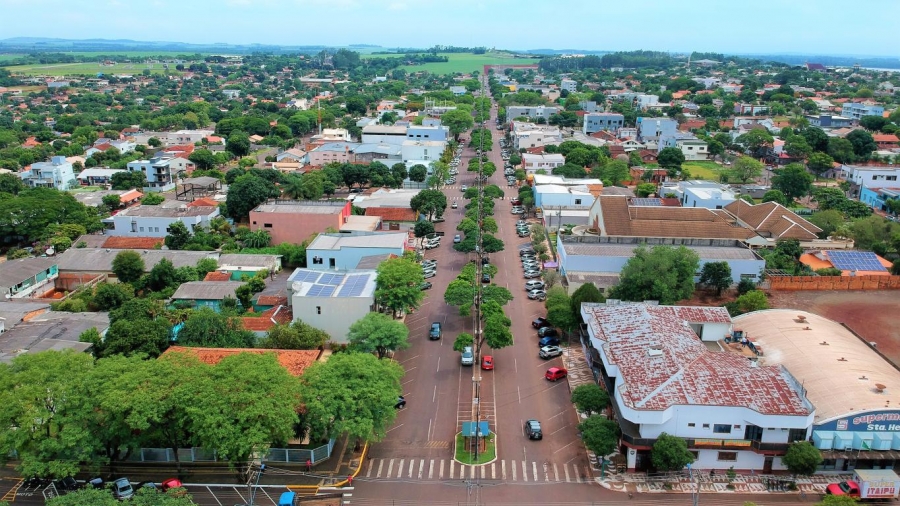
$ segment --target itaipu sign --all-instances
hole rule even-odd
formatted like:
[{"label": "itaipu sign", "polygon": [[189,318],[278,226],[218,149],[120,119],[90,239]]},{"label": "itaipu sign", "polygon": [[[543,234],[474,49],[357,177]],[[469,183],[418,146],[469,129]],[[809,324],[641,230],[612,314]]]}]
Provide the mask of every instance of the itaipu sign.
[{"label": "itaipu sign", "polygon": [[816,430],[836,431],[875,432],[900,432],[900,411],[894,410],[892,411],[873,411],[833,420],[816,426]]}]

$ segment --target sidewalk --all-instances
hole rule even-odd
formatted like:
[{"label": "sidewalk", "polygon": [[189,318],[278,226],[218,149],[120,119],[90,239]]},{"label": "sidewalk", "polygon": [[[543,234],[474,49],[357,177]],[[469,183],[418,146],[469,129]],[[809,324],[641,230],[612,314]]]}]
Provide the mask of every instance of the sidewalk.
[{"label": "sidewalk", "polygon": [[[712,477],[703,472],[694,472],[693,481],[684,474],[667,478],[650,478],[644,473],[624,473],[595,480],[602,486],[610,490],[633,493],[691,493],[696,490],[699,482],[699,492],[704,493],[801,495],[805,494],[814,495],[824,494],[826,486],[830,483],[852,479],[852,474],[832,475],[815,475],[807,477],[800,477],[793,479],[787,476],[749,474],[737,474],[731,483],[725,473],[718,473]],[[770,489],[766,485],[767,481],[793,481],[797,484],[797,491]]]}]

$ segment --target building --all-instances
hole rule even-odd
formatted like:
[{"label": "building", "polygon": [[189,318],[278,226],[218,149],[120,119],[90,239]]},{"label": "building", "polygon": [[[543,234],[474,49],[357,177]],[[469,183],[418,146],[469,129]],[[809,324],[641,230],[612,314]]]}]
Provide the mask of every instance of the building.
[{"label": "building", "polygon": [[291,161],[303,164],[307,158],[307,152],[297,148],[292,148],[279,153],[276,157],[276,162]]},{"label": "building", "polygon": [[824,114],[820,114],[816,115],[808,115],[806,116],[811,126],[814,126],[822,128],[844,128],[852,126],[854,120],[850,118],[838,115]]},{"label": "building", "polygon": [[317,167],[325,166],[331,163],[351,163],[354,159],[353,154],[353,150],[357,148],[360,144],[345,142],[330,142],[317,147],[307,153],[308,161],[310,165]]},{"label": "building", "polygon": [[407,127],[406,136],[407,140],[418,141],[437,141],[446,142],[450,140],[450,133],[448,127],[439,125],[428,126],[422,125],[410,125]]},{"label": "building", "polygon": [[734,105],[733,113],[743,115],[760,115],[768,112],[768,105],[757,104],[738,103]]},{"label": "building", "polygon": [[753,240],[752,244],[762,246],[774,246],[778,240],[787,239],[796,239],[800,241],[802,246],[813,247],[818,240],[818,234],[822,232],[820,228],[781,205],[774,202],[768,202],[754,205],[739,199],[725,206],[725,210],[735,218],[737,224],[754,232],[758,237]]},{"label": "building", "polygon": [[[727,262],[731,268],[732,280],[735,284],[744,279],[759,281],[765,268],[765,260],[740,241],[719,239],[665,239],[600,237],[589,235],[566,235],[560,234],[557,238],[557,246],[561,274],[567,277],[569,273],[604,275],[616,284],[620,273],[626,264],[634,255],[634,250],[643,245],[649,248],[655,245],[684,246],[698,254],[700,261],[700,268],[708,262]],[[698,275],[694,281],[700,280]]]},{"label": "building", "polygon": [[370,124],[362,127],[362,133],[361,142],[371,144],[387,144],[402,145],[407,139],[407,126]]},{"label": "building", "polygon": [[551,116],[558,113],[561,109],[559,107],[545,106],[508,106],[506,112],[506,118],[510,120],[521,117],[526,117],[532,120],[535,120],[541,118],[547,122]]},{"label": "building", "polygon": [[226,298],[231,298],[236,299],[235,290],[245,283],[238,281],[192,281],[190,282],[182,283],[172,296],[171,301],[178,307],[192,307],[197,308],[208,307],[218,312],[221,307],[222,301]]},{"label": "building", "polygon": [[[112,266],[114,258],[124,250],[108,248],[71,248],[56,257],[59,273],[66,274],[107,275],[112,280],[116,279]],[[210,258],[218,260],[218,253],[214,252],[171,250],[142,249],[144,250],[133,250],[140,254],[144,264],[144,271],[148,272],[163,259],[169,260],[176,269],[187,266],[194,267],[201,259]]]},{"label": "building", "polygon": [[39,295],[43,288],[53,289],[52,282],[59,275],[57,260],[51,257],[34,257],[5,261],[0,270],[0,300],[12,300],[26,298]]},{"label": "building", "polygon": [[[765,350],[758,358],[758,365],[783,367],[801,384],[815,410],[808,437],[821,452],[824,460],[819,470],[846,472],[855,468],[892,468],[900,445],[900,409],[889,401],[890,392],[900,391],[900,372],[878,352],[876,346],[860,339],[841,324],[808,312],[791,309],[774,309],[737,316],[733,323],[757,343],[764,343]],[[777,431],[765,430],[771,435],[777,435]]]},{"label": "building", "polygon": [[396,233],[360,234],[320,234],[306,247],[307,268],[317,270],[355,270],[362,257],[391,254],[402,257],[410,236],[406,231]]},{"label": "building", "polygon": [[657,152],[661,152],[665,147],[674,147],[679,149],[684,155],[686,161],[695,160],[706,160],[708,157],[708,143],[689,133],[678,132],[673,136],[662,137],[659,140]]},{"label": "building", "polygon": [[674,194],[679,200],[683,207],[702,207],[710,209],[721,209],[737,199],[737,195],[728,186],[712,181],[690,180],[664,184],[659,191],[660,195]]},{"label": "building", "polygon": [[766,474],[786,469],[780,458],[791,442],[807,440],[817,409],[805,393],[805,386],[782,365],[753,360],[753,353],[745,348],[735,351],[723,341],[732,332],[732,321],[726,310],[720,307],[682,307],[608,301],[604,304],[584,303],[580,308],[589,339],[591,365],[606,386],[621,434],[622,452],[626,456],[628,471],[646,471],[652,469],[651,450],[657,438],[664,433],[684,439],[695,458],[693,465],[696,469],[758,471]]},{"label": "building", "polygon": [[197,227],[208,228],[210,221],[220,215],[218,207],[196,206],[189,206],[185,205],[175,208],[156,206],[139,205],[125,209],[103,221],[108,224],[112,224],[113,228],[107,231],[108,235],[119,236],[144,237],[165,237],[171,224],[177,221],[184,223],[190,233]]},{"label": "building", "polygon": [[340,230],[352,214],[350,201],[337,202],[325,201],[284,201],[276,200],[258,206],[250,212],[249,217],[251,230],[266,230],[271,234],[272,244],[289,243],[300,244],[316,234],[323,232],[328,229]]},{"label": "building", "polygon": [[552,170],[565,164],[565,159],[563,155],[559,153],[542,153],[538,154],[524,153],[521,155],[522,161],[522,167],[526,174],[534,174],[537,170],[542,170],[549,174]]},{"label": "building", "polygon": [[560,89],[569,92],[577,92],[577,82],[571,79],[561,79],[560,84]]},{"label": "building", "polygon": [[613,113],[593,112],[585,114],[582,131],[586,135],[600,131],[616,131],[624,126],[624,118],[623,114]]},{"label": "building", "polygon": [[31,165],[29,170],[24,171],[17,173],[25,185],[31,187],[53,188],[62,191],[64,191],[78,186],[78,182],[75,176],[72,163],[68,162],[64,156],[53,156],[49,162],[36,162]]},{"label": "building", "polygon": [[864,116],[877,116],[882,117],[884,112],[884,106],[868,102],[860,103],[848,102],[843,104],[842,109],[841,116],[847,117],[857,122]]},{"label": "building", "polygon": [[466,94],[467,93],[467,89],[463,86],[450,86],[449,89],[451,93],[455,96],[461,96]]},{"label": "building", "polygon": [[106,206],[103,203],[103,197],[110,195],[114,195],[118,196],[122,206],[127,206],[137,204],[144,194],[136,190],[100,190],[89,192],[79,192],[74,195],[77,201],[87,206],[93,207]]},{"label": "building", "polygon": [[540,125],[528,122],[512,121],[511,137],[514,149],[533,148],[545,146],[550,144],[559,145],[562,141],[562,133],[558,126]]},{"label": "building", "polygon": [[799,259],[800,263],[807,266],[813,271],[817,271],[821,269],[837,269],[841,271],[841,276],[889,276],[892,262],[870,251],[819,250],[804,252]]},{"label": "building", "polygon": [[863,187],[859,194],[859,200],[865,204],[876,209],[886,212],[891,212],[887,205],[887,200],[900,200],[900,188],[877,188]]},{"label": "building", "polygon": [[239,98],[242,90],[234,89],[225,89],[221,90],[221,92],[226,98],[232,100]]},{"label": "building", "polygon": [[404,140],[401,146],[401,158],[405,163],[411,160],[424,161],[436,161],[440,159],[446,147],[447,143],[443,141],[434,141]]},{"label": "building", "polygon": [[664,118],[640,117],[636,119],[637,133],[637,141],[644,143],[651,142],[658,142],[661,137],[674,137],[677,132],[678,123],[675,119]]},{"label": "building", "polygon": [[556,212],[550,210],[575,209],[579,209],[588,210],[592,205],[595,198],[587,186],[568,186],[548,184],[534,186],[533,191],[535,202],[535,207],[541,208],[545,214]]},{"label": "building", "polygon": [[265,270],[271,274],[279,272],[282,268],[281,255],[251,254],[221,254],[218,259],[218,266],[217,271],[229,273],[232,280],[238,281],[242,279],[244,275],[254,275],[259,272]]},{"label": "building", "polygon": [[893,134],[874,134],[873,139],[876,143],[878,147],[878,150],[888,150],[888,151],[897,149],[900,145],[897,144],[900,143],[900,138]]},{"label": "building", "polygon": [[108,313],[100,312],[87,312],[77,313],[50,311],[30,317],[25,321],[9,326],[0,336],[0,362],[9,363],[18,356],[25,353],[35,353],[52,350],[56,351],[71,350],[78,352],[86,352],[92,347],[91,343],[80,342],[80,334],[94,327],[102,336],[109,327]]},{"label": "building", "polygon": [[137,160],[127,163],[127,170],[135,172],[140,172],[144,173],[147,182],[144,191],[155,191],[160,192],[174,189],[178,179],[187,173],[193,170],[193,163],[186,159],[168,155],[159,155],[147,160]]},{"label": "building", "polygon": [[112,175],[119,172],[124,172],[124,169],[114,169],[98,167],[94,167],[85,169],[78,174],[76,178],[81,186],[101,186],[111,184]]},{"label": "building", "polygon": [[373,270],[341,272],[325,272],[307,269],[296,269],[288,279],[287,286],[289,291],[294,320],[299,320],[327,332],[336,343],[348,343],[347,334],[351,325],[375,309],[375,280],[378,274]]}]

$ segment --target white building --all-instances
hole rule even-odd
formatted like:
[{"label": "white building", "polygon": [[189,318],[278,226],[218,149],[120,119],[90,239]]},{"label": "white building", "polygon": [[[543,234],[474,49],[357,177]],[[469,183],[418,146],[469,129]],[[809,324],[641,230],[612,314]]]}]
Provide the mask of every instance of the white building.
[{"label": "white building", "polygon": [[560,90],[564,90],[570,92],[577,92],[577,82],[571,79],[562,79],[560,83]]},{"label": "white building", "polygon": [[845,164],[841,166],[841,176],[860,188],[900,188],[900,168],[896,167],[884,167],[854,166]]},{"label": "white building", "polygon": [[49,162],[36,162],[32,164],[30,170],[19,172],[18,175],[26,186],[33,187],[53,188],[62,191],[78,186],[73,168],[73,164],[68,162],[64,156],[53,156]]},{"label": "white building", "polygon": [[287,280],[294,321],[299,320],[327,332],[333,341],[340,343],[348,343],[347,334],[351,325],[373,310],[375,306],[374,294],[376,285],[375,280],[378,274],[373,270],[326,272],[297,268]]},{"label": "white building", "polygon": [[441,156],[446,148],[446,142],[440,141],[419,141],[407,140],[402,142],[401,149],[401,158],[403,161],[416,160],[427,160],[431,161],[440,160]]},{"label": "white building", "polygon": [[127,170],[135,172],[138,171],[144,173],[147,182],[144,191],[155,191],[160,192],[174,189],[181,175],[187,171],[194,164],[185,158],[174,157],[170,155],[161,155],[147,160],[135,160],[127,164]]},{"label": "white building", "polygon": [[[604,304],[582,304],[581,312],[595,357],[592,365],[601,375],[614,407],[622,434],[622,452],[626,455],[628,470],[645,471],[651,467],[650,454],[654,442],[663,433],[685,439],[695,458],[693,466],[698,469],[756,471],[767,473],[786,468],[780,458],[789,442],[806,440],[816,409],[805,395],[803,387],[783,366],[761,365],[745,354],[721,349],[723,339],[731,333],[732,320],[725,308],[659,306],[649,303],[625,303],[611,300]],[[718,343],[717,351],[707,343]]]},{"label": "white building", "polygon": [[713,181],[691,180],[664,184],[660,189],[660,196],[672,193],[681,201],[683,207],[701,207],[709,209],[721,209],[738,199],[737,194],[727,186]]},{"label": "white building", "polygon": [[371,144],[388,144],[401,145],[408,140],[407,135],[407,126],[405,126],[369,124],[362,128],[361,142]]},{"label": "white building", "polygon": [[348,270],[355,269],[363,257],[390,254],[402,256],[410,234],[405,232],[395,233],[349,234],[344,233],[334,234],[319,234],[306,249],[307,265],[310,270]]},{"label": "white building", "polygon": [[531,148],[545,146],[551,144],[558,145],[563,141],[562,133],[558,127],[546,125],[539,125],[528,122],[513,121],[511,133],[513,146],[516,150],[524,148]]},{"label": "white building", "polygon": [[506,112],[506,116],[509,121],[519,117],[526,117],[533,120],[539,118],[546,120],[549,120],[550,116],[558,113],[560,109],[559,107],[546,106],[508,106]]},{"label": "white building", "polygon": [[529,174],[533,174],[538,170],[544,170],[547,174],[551,173],[552,169],[559,167],[565,164],[565,159],[563,155],[559,153],[543,153],[539,154],[523,153],[521,157],[524,171]]},{"label": "white building", "polygon": [[543,185],[536,185],[533,189],[536,207],[544,209],[544,213],[553,212],[548,209],[559,209],[564,208],[589,210],[593,204],[595,197],[586,186],[566,186],[560,185],[547,184]]},{"label": "white building", "polygon": [[113,228],[107,231],[107,235],[118,236],[145,237],[164,237],[168,235],[168,226],[177,221],[182,221],[190,233],[197,227],[208,228],[209,222],[219,214],[219,208],[205,206],[170,208],[159,206],[150,206],[140,205],[125,209],[103,221],[108,224],[112,224]]}]

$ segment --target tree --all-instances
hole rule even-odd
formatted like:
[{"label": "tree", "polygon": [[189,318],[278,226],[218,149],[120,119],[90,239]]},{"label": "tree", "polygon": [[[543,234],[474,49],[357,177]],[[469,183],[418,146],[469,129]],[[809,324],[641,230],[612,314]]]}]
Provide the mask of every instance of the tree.
[{"label": "tree", "polygon": [[745,183],[761,176],[763,172],[764,167],[762,163],[755,159],[747,156],[741,156],[733,164],[731,172],[734,177],[743,183]]},{"label": "tree", "polygon": [[429,235],[434,234],[435,230],[434,224],[430,221],[425,221],[421,220],[417,221],[414,227],[414,234],[416,238],[423,239]]},{"label": "tree", "polygon": [[421,191],[410,200],[410,205],[413,210],[424,215],[430,220],[436,217],[441,217],[447,206],[447,199],[443,192],[433,189],[427,189]]},{"label": "tree", "polygon": [[856,158],[853,147],[853,145],[848,139],[837,137],[831,137],[828,141],[827,153],[835,160],[840,163],[852,163]]},{"label": "tree", "polygon": [[409,330],[403,323],[395,320],[391,317],[382,313],[370,312],[361,319],[353,323],[349,328],[348,337],[350,343],[355,349],[367,353],[376,352],[379,358],[384,358],[389,352],[409,348],[408,338]]},{"label": "tree", "polygon": [[183,249],[191,239],[192,236],[183,222],[179,220],[174,222],[169,225],[167,235],[164,242],[167,247],[171,250],[179,250]]},{"label": "tree", "polygon": [[250,153],[251,142],[247,133],[238,131],[234,131],[227,137],[225,150],[237,157],[242,157]]},{"label": "tree", "polygon": [[197,169],[202,170],[209,170],[215,168],[217,164],[216,158],[214,153],[207,149],[197,149],[188,156],[188,159],[195,164]]},{"label": "tree", "polygon": [[725,305],[729,312],[733,317],[741,314],[768,309],[769,307],[768,301],[764,292],[760,290],[751,290],[737,298],[734,302]]},{"label": "tree", "polygon": [[610,400],[609,394],[605,390],[595,383],[587,383],[577,386],[572,390],[571,401],[578,410],[588,415],[598,414],[608,407]]},{"label": "tree", "polygon": [[785,206],[789,205],[789,202],[785,195],[779,190],[768,190],[763,196],[762,201],[763,203],[770,202],[775,202]]},{"label": "tree", "polygon": [[176,273],[173,263],[166,258],[163,258],[153,267],[148,275],[146,282],[148,289],[155,291],[161,291],[169,287],[173,287],[177,284]]},{"label": "tree", "polygon": [[813,176],[800,164],[793,163],[787,165],[783,168],[775,171],[775,175],[772,179],[772,188],[781,191],[790,202],[809,194],[812,188]]},{"label": "tree", "polygon": [[860,126],[872,132],[881,130],[889,123],[888,119],[881,116],[863,116],[859,121]]},{"label": "tree", "polygon": [[680,149],[672,147],[662,148],[657,159],[659,166],[667,170],[672,177],[682,170],[680,169],[685,160],[684,155]]},{"label": "tree", "polygon": [[654,444],[651,451],[651,461],[656,469],[663,472],[677,471],[681,470],[690,463],[694,461],[694,456],[688,449],[684,439],[663,432],[657,439]]},{"label": "tree", "polygon": [[114,194],[110,194],[108,195],[104,195],[102,199],[103,204],[110,212],[119,208],[122,204],[119,196]]},{"label": "tree", "polygon": [[25,186],[21,178],[12,173],[4,173],[0,175],[0,193],[8,193],[13,195],[17,195],[21,191],[25,189]]},{"label": "tree", "polygon": [[178,344],[188,346],[223,348],[252,348],[256,343],[256,337],[254,333],[244,329],[239,318],[226,316],[206,306],[192,312],[178,333],[177,338]]},{"label": "tree", "polygon": [[334,437],[346,432],[350,437],[361,440],[378,441],[384,437],[387,429],[394,421],[396,414],[394,406],[401,391],[400,379],[403,375],[403,368],[395,362],[379,359],[370,353],[336,353],[325,362],[316,362],[305,371],[301,379],[303,386],[301,393],[312,438],[316,441]]},{"label": "tree", "polygon": [[132,283],[140,279],[145,270],[145,265],[141,255],[134,251],[130,250],[126,250],[118,253],[112,263],[112,270],[119,282]]},{"label": "tree", "polygon": [[826,172],[833,169],[834,159],[826,153],[816,152],[810,155],[807,161],[807,166],[816,176],[820,176]]},{"label": "tree", "polygon": [[868,159],[872,152],[876,150],[877,146],[871,134],[864,130],[855,130],[846,135],[845,139],[851,143],[855,156],[860,159],[864,160]]},{"label": "tree", "polygon": [[637,196],[643,198],[648,197],[653,194],[657,192],[657,186],[652,183],[642,183],[637,185],[635,192]]},{"label": "tree", "polygon": [[111,176],[111,188],[114,190],[119,190],[142,189],[146,184],[146,177],[144,173],[139,171],[127,171],[117,172]]},{"label": "tree", "polygon": [[825,132],[821,128],[815,127],[807,127],[800,131],[800,135],[804,137],[809,146],[815,151],[824,152],[828,149],[829,138]]},{"label": "tree", "polygon": [[597,287],[592,283],[584,283],[570,295],[570,302],[572,313],[580,320],[581,308],[583,303],[601,303],[605,301],[605,298]]},{"label": "tree", "polygon": [[733,282],[730,265],[724,261],[719,262],[708,262],[703,265],[700,276],[700,283],[708,287],[716,289],[716,296],[721,295],[722,290],[731,286]]},{"label": "tree", "polygon": [[655,300],[664,305],[671,305],[679,300],[689,298],[694,290],[694,274],[699,270],[699,258],[697,253],[682,246],[676,248],[668,246],[655,246],[651,249],[641,246],[634,250],[634,256],[628,260],[621,272],[619,283],[611,289],[610,296],[621,300],[634,301]]},{"label": "tree", "polygon": [[751,156],[755,156],[758,155],[763,147],[771,145],[774,141],[773,136],[764,128],[756,128],[736,138],[736,142],[744,147]]},{"label": "tree", "polygon": [[411,181],[422,183],[420,182],[424,182],[427,176],[427,167],[420,164],[416,164],[409,169],[408,176]]},{"label": "tree", "polygon": [[791,444],[782,459],[783,463],[793,475],[797,475],[808,476],[814,474],[821,463],[823,459],[820,451],[810,443],[806,441],[802,441]]},{"label": "tree", "polygon": [[271,235],[268,230],[261,229],[249,232],[245,235],[242,240],[243,243],[246,247],[258,249],[265,248],[271,243]]},{"label": "tree", "polygon": [[845,220],[842,213],[838,210],[832,209],[817,212],[806,219],[821,229],[820,238],[826,238],[834,233],[839,228],[845,224]]},{"label": "tree", "polygon": [[101,311],[108,311],[119,307],[126,302],[134,297],[134,290],[128,283],[121,282],[116,284],[108,283],[102,283],[96,286],[93,297],[93,304]]},{"label": "tree", "polygon": [[582,433],[582,438],[588,450],[594,453],[598,456],[603,457],[612,453],[616,450],[619,440],[619,429],[618,425],[615,421],[599,416],[595,415],[589,417],[579,424],[578,429]]},{"label": "tree", "polygon": [[789,137],[785,140],[784,151],[793,158],[798,159],[802,159],[804,160],[809,157],[812,152],[812,149],[809,145],[804,137],[799,135],[794,135]]},{"label": "tree", "polygon": [[269,198],[274,198],[280,193],[271,182],[256,176],[248,173],[237,178],[234,183],[230,185],[226,200],[226,211],[228,215],[236,220],[240,220],[247,217],[252,209],[263,203]]},{"label": "tree", "polygon": [[[112,495],[108,489],[96,489],[88,487],[83,489],[56,496],[47,501],[47,506],[117,506],[122,503]],[[190,495],[185,493],[183,489],[171,489],[165,493],[144,487],[137,490],[129,503],[135,506],[190,506],[194,504]]]},{"label": "tree", "polygon": [[468,333],[460,333],[454,341],[452,349],[457,352],[463,352],[465,347],[473,346],[474,342],[474,339],[472,335]]},{"label": "tree", "polygon": [[270,329],[265,337],[257,345],[262,348],[279,349],[313,350],[321,348],[330,338],[329,334],[298,319],[288,324],[277,324]]},{"label": "tree", "polygon": [[458,141],[460,134],[470,129],[474,126],[474,119],[470,113],[461,109],[455,109],[448,111],[441,116],[441,124],[447,126],[454,137],[454,139]]},{"label": "tree", "polygon": [[424,296],[421,289],[421,285],[424,280],[421,267],[414,261],[402,257],[389,259],[379,264],[377,271],[375,297],[379,303],[392,309],[395,315],[399,312],[416,309],[420,306]]},{"label": "tree", "polygon": [[579,315],[572,312],[571,302],[568,296],[555,299],[548,297],[546,305],[547,309],[547,319],[550,324],[561,329],[568,334],[574,330],[579,325],[580,321]]}]

